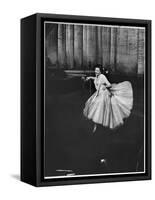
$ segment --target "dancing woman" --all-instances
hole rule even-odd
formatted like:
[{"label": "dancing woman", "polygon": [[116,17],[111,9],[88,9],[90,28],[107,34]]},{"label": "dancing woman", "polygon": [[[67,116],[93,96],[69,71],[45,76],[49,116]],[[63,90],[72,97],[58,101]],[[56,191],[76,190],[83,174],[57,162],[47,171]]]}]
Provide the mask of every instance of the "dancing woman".
[{"label": "dancing woman", "polygon": [[133,106],[133,92],[132,87],[130,82],[126,81],[116,84],[112,84],[107,80],[106,76],[102,74],[102,67],[97,66],[96,68],[95,66],[95,77],[87,77],[86,80],[90,80],[91,79],[93,80],[95,85],[96,91],[87,101],[84,108],[83,113],[85,117],[93,121],[94,123],[94,127],[93,132],[95,132],[97,127],[97,123],[105,127],[109,127],[110,129],[114,129],[119,126],[123,124],[125,118],[129,117],[131,110]]}]

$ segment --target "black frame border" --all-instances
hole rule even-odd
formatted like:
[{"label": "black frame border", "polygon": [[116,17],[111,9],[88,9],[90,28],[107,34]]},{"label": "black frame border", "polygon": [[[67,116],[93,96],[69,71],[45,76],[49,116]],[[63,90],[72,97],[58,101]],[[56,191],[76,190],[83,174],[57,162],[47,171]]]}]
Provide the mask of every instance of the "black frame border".
[{"label": "black frame border", "polygon": [[[75,184],[82,184],[95,183],[127,181],[146,180],[151,180],[151,20],[128,19],[114,18],[97,17],[87,16],[63,15],[51,14],[36,14],[37,22],[36,51],[36,62],[37,66],[36,70],[37,84],[38,87],[36,88],[37,96],[36,102],[37,112],[37,127],[36,125],[38,131],[36,135],[36,147],[37,177],[36,186],[66,185]],[[124,175],[111,175],[84,177],[78,177],[51,179],[44,179],[44,146],[43,148],[44,142],[44,82],[44,21],[62,22],[66,22],[88,24],[120,25],[125,26],[129,26],[144,27],[146,28],[145,41],[146,48],[145,49],[145,56],[146,54],[145,61],[146,66],[145,69],[145,89],[146,87],[145,99],[146,117],[147,115],[146,122],[145,130],[146,136],[146,144],[145,153],[146,157],[145,162],[146,168],[146,172],[144,173]]]}]

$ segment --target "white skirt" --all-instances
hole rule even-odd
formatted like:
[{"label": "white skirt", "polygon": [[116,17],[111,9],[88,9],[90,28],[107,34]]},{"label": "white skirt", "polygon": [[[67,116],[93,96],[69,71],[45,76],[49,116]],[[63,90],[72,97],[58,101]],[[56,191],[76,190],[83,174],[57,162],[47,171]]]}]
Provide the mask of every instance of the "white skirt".
[{"label": "white skirt", "polygon": [[[88,99],[85,105],[85,107],[83,111],[84,116],[93,121],[94,123],[103,125],[104,127],[108,127],[111,129],[113,129],[123,124],[123,119],[129,117],[131,110],[133,106],[133,92],[132,87],[130,82],[126,81],[124,81],[124,82],[116,84],[112,84],[112,88],[111,86],[110,91],[108,89],[100,90],[99,94],[97,96],[97,91]],[[110,92],[111,92],[112,95],[110,95]]]}]

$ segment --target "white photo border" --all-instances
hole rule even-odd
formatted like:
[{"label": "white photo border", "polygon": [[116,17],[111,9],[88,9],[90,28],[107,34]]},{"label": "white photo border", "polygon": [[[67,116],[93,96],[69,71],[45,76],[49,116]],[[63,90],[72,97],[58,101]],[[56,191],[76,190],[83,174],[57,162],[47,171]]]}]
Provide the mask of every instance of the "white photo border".
[{"label": "white photo border", "polygon": [[146,172],[146,142],[146,118],[145,114],[146,108],[145,104],[146,100],[145,98],[146,92],[145,84],[146,78],[146,62],[145,64],[146,53],[145,48],[146,50],[146,40],[145,42],[146,36],[146,32],[145,30],[144,39],[144,171],[132,172],[113,173],[95,174],[77,175],[70,175],[58,176],[60,175],[52,176],[45,176],[45,128],[46,124],[45,115],[45,101],[46,87],[45,89],[46,83],[45,84],[46,77],[46,73],[45,50],[45,46],[46,42],[45,41],[46,30],[45,28],[46,24],[50,23],[51,24],[67,24],[74,25],[93,26],[98,26],[109,27],[113,27],[137,29],[142,29],[146,30],[146,28],[144,27],[133,26],[115,25],[108,25],[83,23],[78,23],[64,22],[48,21],[44,21],[44,31],[43,29],[44,35],[44,42],[43,40],[44,52],[44,131],[43,152],[44,156],[43,165],[43,178],[47,180],[47,179],[51,179],[68,178],[84,177],[88,177],[107,176],[125,175],[138,174],[145,174]]}]

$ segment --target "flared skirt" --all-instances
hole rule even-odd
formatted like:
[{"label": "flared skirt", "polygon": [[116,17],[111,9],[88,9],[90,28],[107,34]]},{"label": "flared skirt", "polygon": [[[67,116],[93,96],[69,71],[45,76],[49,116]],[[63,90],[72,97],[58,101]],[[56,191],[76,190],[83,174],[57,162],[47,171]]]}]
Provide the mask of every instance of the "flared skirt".
[{"label": "flared skirt", "polygon": [[102,126],[108,127],[111,129],[113,129],[123,124],[124,122],[123,120],[129,116],[131,112],[131,110],[133,106],[133,92],[132,87],[130,82],[126,81],[124,81],[124,82],[116,84],[112,84],[112,86],[110,89],[106,89],[99,91],[99,93],[95,92],[87,101],[85,105],[85,107],[83,111],[84,116],[93,121],[94,123],[104,125]]}]

